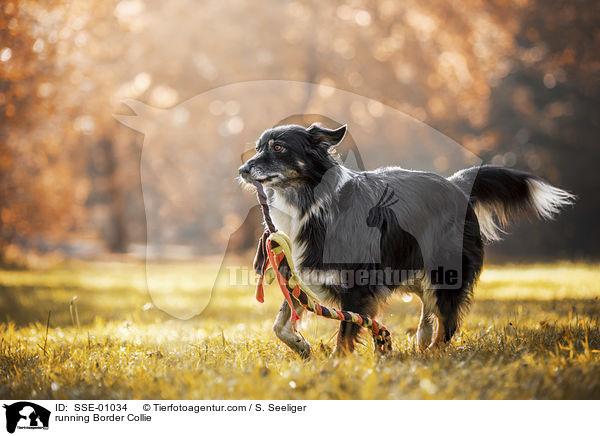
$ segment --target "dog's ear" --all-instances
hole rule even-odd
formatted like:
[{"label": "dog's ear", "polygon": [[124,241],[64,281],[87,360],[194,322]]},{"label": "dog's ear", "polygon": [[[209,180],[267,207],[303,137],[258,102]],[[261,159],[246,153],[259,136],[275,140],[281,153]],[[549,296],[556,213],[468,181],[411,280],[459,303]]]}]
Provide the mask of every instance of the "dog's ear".
[{"label": "dog's ear", "polygon": [[336,145],[341,142],[345,135],[347,129],[347,125],[344,125],[336,129],[329,129],[322,126],[316,123],[315,123],[306,129],[313,138],[314,143],[319,144],[325,144],[328,148]]}]

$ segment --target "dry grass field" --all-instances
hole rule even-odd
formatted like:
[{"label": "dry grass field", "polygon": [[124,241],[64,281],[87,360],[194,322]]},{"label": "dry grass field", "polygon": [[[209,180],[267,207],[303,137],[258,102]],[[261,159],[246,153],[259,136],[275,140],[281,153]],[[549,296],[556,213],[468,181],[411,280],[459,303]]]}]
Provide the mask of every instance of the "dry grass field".
[{"label": "dry grass field", "polygon": [[[273,337],[270,327],[283,297],[274,285],[267,288],[265,305],[255,302],[252,287],[238,286],[216,290],[205,312],[189,321],[175,320],[152,306],[145,284],[144,265],[133,263],[72,262],[49,268],[0,271],[0,399],[140,399],[145,398],[184,399],[600,399],[600,272],[598,265],[564,263],[485,267],[471,312],[453,342],[440,351],[419,354],[414,351],[414,333],[419,311],[416,301],[392,300],[382,320],[392,332],[395,351],[388,357],[378,359],[367,336],[355,355],[341,359],[330,357],[337,325],[332,321],[311,316],[303,322],[302,334],[313,344],[313,358],[307,362],[299,359]],[[205,265],[164,265],[165,276],[177,274],[201,292],[210,288]],[[72,298],[76,295],[80,327],[74,326],[69,309]],[[186,305],[193,292],[172,296],[173,304]],[[46,331],[49,310],[51,323]]]}]

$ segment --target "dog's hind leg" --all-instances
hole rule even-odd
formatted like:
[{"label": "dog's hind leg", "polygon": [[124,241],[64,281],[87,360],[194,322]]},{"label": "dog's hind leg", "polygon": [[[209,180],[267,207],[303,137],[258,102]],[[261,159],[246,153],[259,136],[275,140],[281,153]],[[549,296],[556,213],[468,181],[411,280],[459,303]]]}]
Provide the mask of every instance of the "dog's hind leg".
[{"label": "dog's hind leg", "polygon": [[438,328],[436,337],[438,344],[442,342],[446,343],[450,341],[458,328],[461,313],[468,307],[470,296],[470,290],[460,289],[440,289],[436,290],[437,298],[437,304]]},{"label": "dog's hind leg", "polygon": [[446,329],[444,319],[437,315],[434,315],[435,323],[435,329],[433,339],[427,349],[435,349],[441,346],[447,340],[444,340],[445,336]]},{"label": "dog's hind leg", "polygon": [[431,344],[433,333],[433,329],[434,315],[430,311],[426,309],[424,304],[422,304],[421,315],[417,329],[416,338],[416,348],[418,352],[422,352]]},{"label": "dog's hind leg", "polygon": [[437,345],[439,333],[437,327],[440,325],[436,303],[437,301],[435,293],[430,289],[429,280],[420,281],[418,290],[413,291],[420,299],[422,304],[420,320],[417,328],[416,341],[416,350],[420,352]]},{"label": "dog's hind leg", "polygon": [[443,342],[446,343],[450,341],[458,329],[461,320],[461,316],[468,311],[470,305],[473,288],[481,270],[482,252],[474,250],[474,254],[465,250],[465,255],[463,255],[462,276],[462,282],[459,288],[441,288],[435,290],[436,302],[436,308],[435,313],[438,318],[439,330],[433,341],[439,343]]},{"label": "dog's hind leg", "polygon": [[[275,335],[283,342],[303,358],[309,358],[311,353],[310,344],[301,336],[296,331],[296,322],[291,322],[291,311],[287,301],[284,301],[276,318],[273,328]],[[295,310],[300,317],[304,309],[297,301],[293,300]]]},{"label": "dog's hind leg", "polygon": [[[463,238],[462,263],[456,275],[461,278],[461,283],[448,283],[454,286],[447,288],[442,287],[435,290],[436,302],[436,314],[438,318],[438,326],[433,343],[449,343],[458,329],[462,316],[468,311],[470,304],[474,286],[477,281],[483,265],[483,244],[479,226],[473,209],[469,206],[465,220]],[[452,265],[451,259],[440,264]]]}]

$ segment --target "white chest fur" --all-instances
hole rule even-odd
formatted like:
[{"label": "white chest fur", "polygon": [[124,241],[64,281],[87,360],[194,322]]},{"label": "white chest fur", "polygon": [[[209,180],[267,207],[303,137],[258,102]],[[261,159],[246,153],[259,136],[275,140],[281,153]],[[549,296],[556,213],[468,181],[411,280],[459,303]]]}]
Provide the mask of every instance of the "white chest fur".
[{"label": "white chest fur", "polygon": [[322,285],[327,284],[339,284],[339,273],[332,271],[318,271],[308,268],[302,268],[300,261],[307,247],[298,241],[298,235],[302,228],[310,217],[316,214],[323,213],[325,205],[325,201],[318,201],[307,213],[302,216],[300,211],[296,206],[289,203],[280,195],[274,193],[270,198],[269,204],[271,217],[273,222],[277,229],[285,233],[290,239],[292,246],[292,261],[301,280],[310,287],[322,300],[328,296]]},{"label": "white chest fur", "polygon": [[303,247],[300,247],[297,241],[297,237],[302,225],[300,214],[300,212],[296,206],[289,203],[280,195],[275,191],[270,198],[269,205],[271,217],[276,228],[284,233],[289,237],[292,244],[294,266],[299,267],[299,259],[302,257]]}]

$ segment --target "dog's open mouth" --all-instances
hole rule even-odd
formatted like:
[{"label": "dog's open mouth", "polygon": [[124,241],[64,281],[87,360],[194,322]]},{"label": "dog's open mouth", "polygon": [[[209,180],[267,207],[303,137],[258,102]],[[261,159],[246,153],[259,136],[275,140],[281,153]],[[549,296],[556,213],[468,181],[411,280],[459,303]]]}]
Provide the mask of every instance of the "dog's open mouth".
[{"label": "dog's open mouth", "polygon": [[279,175],[271,175],[267,176],[255,177],[255,181],[260,182],[258,183],[263,183],[271,181],[279,177]]}]

